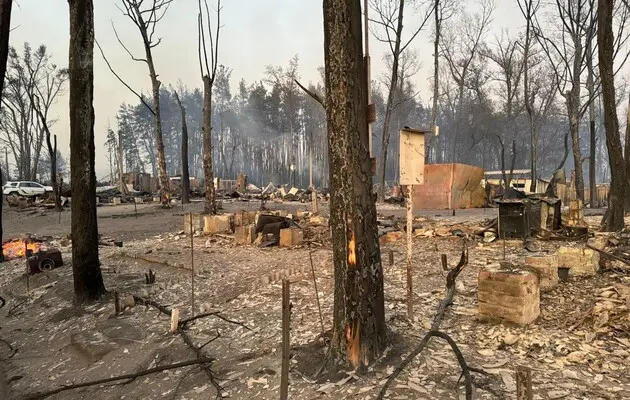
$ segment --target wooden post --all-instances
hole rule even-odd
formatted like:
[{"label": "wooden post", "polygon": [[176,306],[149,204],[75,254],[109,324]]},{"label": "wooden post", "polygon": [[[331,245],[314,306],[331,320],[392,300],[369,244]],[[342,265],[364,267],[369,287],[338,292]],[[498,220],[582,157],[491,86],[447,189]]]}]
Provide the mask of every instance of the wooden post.
[{"label": "wooden post", "polygon": [[320,303],[317,282],[316,283],[316,278],[312,256],[312,252],[313,251],[309,252],[309,257],[312,274],[312,278],[313,280],[316,297],[317,304],[319,313],[321,327],[322,333],[322,340],[324,337],[325,331],[323,319],[323,316]]},{"label": "wooden post", "polygon": [[290,351],[290,282],[285,278],[282,282],[282,359],[281,374],[280,397],[281,400],[288,400],[288,387]]},{"label": "wooden post", "polygon": [[119,294],[116,290],[116,292],[114,292],[115,310],[115,314],[117,315],[122,312],[121,307]]},{"label": "wooden post", "polygon": [[408,185],[407,214],[407,279],[407,313],[409,320],[413,320],[413,288],[412,279],[413,281],[412,272],[412,242],[413,220],[413,185]]},{"label": "wooden post", "polygon": [[136,220],[138,218],[137,207],[137,199],[138,198],[134,197],[134,208],[135,216]]},{"label": "wooden post", "polygon": [[194,241],[193,218],[193,214],[191,211],[190,216],[190,227],[191,249],[191,316],[194,317],[195,315],[195,284],[194,261]]},{"label": "wooden post", "polygon": [[394,254],[392,249],[389,249],[388,253],[389,261],[389,266],[393,266],[394,264]]},{"label": "wooden post", "polygon": [[309,188],[313,189],[314,188],[313,175],[313,135],[311,130],[310,134],[309,147]]},{"label": "wooden post", "polygon": [[179,309],[175,308],[174,307],[171,311],[171,321],[170,332],[172,333],[177,331],[178,330],[179,318]]},{"label": "wooden post", "polygon": [[313,214],[319,213],[318,212],[317,194],[315,190],[313,190],[312,195],[312,210]]},{"label": "wooden post", "polygon": [[529,367],[521,366],[517,366],[516,369],[517,398],[517,400],[533,400],[533,395],[531,375],[531,370]]},{"label": "wooden post", "polygon": [[441,254],[441,262],[443,270],[446,271],[448,270],[447,257],[447,255],[445,254]]}]

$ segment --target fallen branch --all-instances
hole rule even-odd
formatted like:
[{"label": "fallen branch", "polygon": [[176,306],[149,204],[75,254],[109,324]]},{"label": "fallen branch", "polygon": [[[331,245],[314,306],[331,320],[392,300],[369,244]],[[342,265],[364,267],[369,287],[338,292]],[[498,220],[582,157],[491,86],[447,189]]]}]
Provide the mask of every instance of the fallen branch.
[{"label": "fallen branch", "polygon": [[431,330],[438,330],[447,308],[452,302],[456,288],[455,280],[460,273],[468,264],[468,250],[467,243],[464,241],[464,248],[462,252],[460,260],[456,267],[450,270],[446,278],[447,282],[446,288],[447,292],[444,299],[441,302],[435,315]]},{"label": "fallen branch", "polygon": [[198,319],[203,318],[210,316],[214,316],[226,322],[238,325],[250,331],[253,329],[240,322],[229,319],[223,316],[217,311],[213,312],[210,312],[197,315],[193,317],[188,318],[181,321],[179,323],[180,328],[184,329],[188,323],[192,322]]},{"label": "fallen branch", "polygon": [[214,360],[210,358],[199,358],[194,360],[190,360],[178,363],[161,366],[152,368],[132,374],[127,374],[114,377],[80,383],[61,387],[45,392],[36,393],[25,397],[24,400],[31,400],[42,399],[68,390],[85,387],[98,385],[115,381],[133,379],[151,374],[173,369],[194,365],[211,363]]},{"label": "fallen branch", "polygon": [[[177,333],[181,336],[185,344],[193,350],[197,356],[198,359],[206,359],[203,355],[202,350],[203,346],[199,347],[195,345],[184,329],[184,324],[196,319],[207,315],[203,314],[198,315],[198,316],[181,321],[178,325]],[[147,299],[134,295],[134,300],[138,303],[152,306],[156,308],[161,312],[169,316],[170,317],[173,311],[152,300]],[[210,381],[217,390],[217,399],[222,397],[222,388],[215,380],[210,367],[204,366],[203,368]],[[206,346],[209,342],[203,345]]]},{"label": "fallen branch", "polygon": [[377,398],[378,400],[382,400],[384,395],[395,379],[414,358],[421,353],[429,341],[431,337],[436,336],[441,338],[447,341],[453,350],[462,369],[462,374],[465,378],[466,388],[466,400],[472,400],[472,386],[470,372],[461,352],[454,341],[446,334],[439,331],[439,329],[447,308],[451,303],[456,290],[456,278],[468,263],[468,249],[466,241],[464,241],[464,246],[460,260],[456,267],[450,270],[446,278],[447,282],[446,287],[447,291],[445,297],[440,303],[430,330],[424,337],[420,343],[402,362],[398,367],[390,376],[381,390]]},{"label": "fallen branch", "polygon": [[612,259],[623,263],[627,265],[630,265],[630,261],[614,255],[605,251],[599,249],[589,244],[586,244],[586,247],[593,250],[598,252]]},{"label": "fallen branch", "polygon": [[451,347],[457,358],[458,362],[462,369],[462,374],[465,378],[466,394],[466,400],[472,400],[472,383],[470,373],[470,371],[460,350],[452,338],[443,332],[431,330],[424,337],[420,343],[409,356],[407,356],[396,370],[390,375],[385,384],[377,396],[377,400],[382,400],[385,394],[395,379],[414,358],[421,353],[428,343],[431,337],[436,336],[447,341]]}]

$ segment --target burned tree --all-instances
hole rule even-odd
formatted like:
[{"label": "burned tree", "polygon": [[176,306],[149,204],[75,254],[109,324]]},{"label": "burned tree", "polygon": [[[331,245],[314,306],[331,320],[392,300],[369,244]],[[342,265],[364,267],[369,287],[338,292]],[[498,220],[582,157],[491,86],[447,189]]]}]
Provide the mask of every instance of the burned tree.
[{"label": "burned tree", "polygon": [[[12,0],[0,0],[0,99],[3,92],[9,48],[10,25],[11,19]],[[0,201],[0,262],[4,261],[4,256],[1,248],[3,228],[2,225],[2,201]],[[4,184],[2,171],[0,167],[0,184]]]},{"label": "burned tree", "polygon": [[437,122],[438,108],[439,86],[439,69],[440,47],[441,31],[443,23],[453,15],[457,4],[457,0],[434,0],[434,7],[433,11],[434,21],[434,52],[433,57],[434,61],[433,82],[433,94],[431,114],[431,125],[432,135],[429,140],[429,148],[425,157],[428,163],[432,157],[435,163],[438,161],[438,137]]},{"label": "burned tree", "polygon": [[368,365],[377,359],[385,347],[386,333],[384,310],[383,276],[377,232],[375,200],[371,188],[371,165],[368,148],[369,144],[367,120],[367,90],[363,65],[361,9],[360,0],[323,0],[324,21],[325,78],[331,189],[330,222],[334,246],[333,255],[335,283],[334,292],[334,320],[331,353],[355,367]]},{"label": "burned tree", "polygon": [[71,234],[72,242],[72,260],[75,300],[76,304],[99,299],[105,292],[99,259],[97,214],[96,207],[96,186],[94,132],[93,85],[94,18],[92,0],[69,0],[70,16],[70,41],[69,45],[70,119],[71,178],[72,204]]},{"label": "burned tree", "polygon": [[611,175],[611,182],[608,209],[603,221],[603,230],[608,231],[618,231],[624,228],[624,196],[627,183],[619,129],[619,123],[617,117],[614,77],[614,66],[615,40],[613,28],[613,0],[599,0],[597,11],[597,35],[599,68],[602,85],[602,95],[604,110],[604,122],[606,134],[606,143],[608,151]]},{"label": "burned tree", "polygon": [[377,39],[388,44],[390,52],[388,56],[391,60],[391,68],[388,85],[388,94],[385,109],[385,114],[383,122],[383,130],[381,140],[381,155],[379,176],[378,201],[384,201],[385,187],[385,179],[387,159],[387,155],[390,138],[390,129],[391,117],[395,107],[395,94],[398,92],[400,81],[399,77],[401,56],[409,46],[422,29],[430,16],[430,11],[423,16],[420,26],[415,29],[410,38],[405,41],[402,40],[403,30],[403,23],[405,0],[392,1],[386,0],[371,0],[371,6],[379,18],[369,20],[376,24],[384,33],[374,33]]},{"label": "burned tree", "polygon": [[190,203],[189,197],[190,191],[189,165],[188,156],[188,131],[186,117],[186,110],[176,90],[174,91],[175,97],[181,112],[181,123],[182,127],[181,142],[181,162],[182,166],[181,171],[181,183],[182,199],[181,197],[182,204],[186,204]]},{"label": "burned tree", "polygon": [[[221,0],[217,0],[216,13],[217,22],[214,31],[211,25],[209,8],[206,0],[203,1],[203,10],[202,8],[202,0],[198,0],[198,44],[199,48],[198,52],[200,68],[203,84],[204,93],[203,104],[203,163],[205,187],[205,194],[204,211],[208,214],[217,214],[215,194],[212,153],[212,90],[216,74],[218,63],[218,52],[220,25]],[[206,40],[209,42],[209,49],[207,49]],[[210,53],[210,63],[208,59],[208,53]]]},{"label": "burned tree", "polygon": [[[160,90],[161,84],[156,71],[152,51],[160,44],[162,39],[154,37],[157,24],[162,20],[173,0],[152,0],[145,2],[145,0],[121,0],[123,8],[122,13],[132,21],[140,33],[145,54],[145,58],[138,58],[127,48],[120,38],[114,27],[114,33],[119,43],[133,60],[147,65],[152,86],[152,105],[147,104],[143,97],[136,92],[117,75],[107,60],[105,60],[112,73],[129,89],[138,96],[144,105],[151,111],[154,120],[155,140],[160,188],[161,207],[170,208],[170,192],[169,181],[167,173],[162,126],[160,107]],[[105,57],[101,48],[101,54]]]}]

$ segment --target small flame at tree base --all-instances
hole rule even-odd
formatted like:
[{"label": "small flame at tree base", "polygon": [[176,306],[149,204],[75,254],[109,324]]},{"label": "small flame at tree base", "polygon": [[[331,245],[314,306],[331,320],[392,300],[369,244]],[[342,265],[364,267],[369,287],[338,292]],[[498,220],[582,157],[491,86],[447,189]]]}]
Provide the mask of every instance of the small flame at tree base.
[{"label": "small flame at tree base", "polygon": [[44,249],[43,243],[37,242],[31,242],[27,244],[22,240],[16,240],[8,242],[2,244],[2,249],[5,260],[10,260],[24,257],[26,248],[34,253],[36,253]]}]

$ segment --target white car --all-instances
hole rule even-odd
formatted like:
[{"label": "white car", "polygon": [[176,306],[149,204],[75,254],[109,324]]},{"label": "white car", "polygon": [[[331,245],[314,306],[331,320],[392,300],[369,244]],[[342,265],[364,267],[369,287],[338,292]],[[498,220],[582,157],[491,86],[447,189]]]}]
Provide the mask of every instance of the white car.
[{"label": "white car", "polygon": [[3,195],[18,195],[28,197],[41,196],[49,192],[53,192],[53,188],[50,186],[45,186],[40,184],[36,182],[28,181],[8,181],[3,187]]}]

